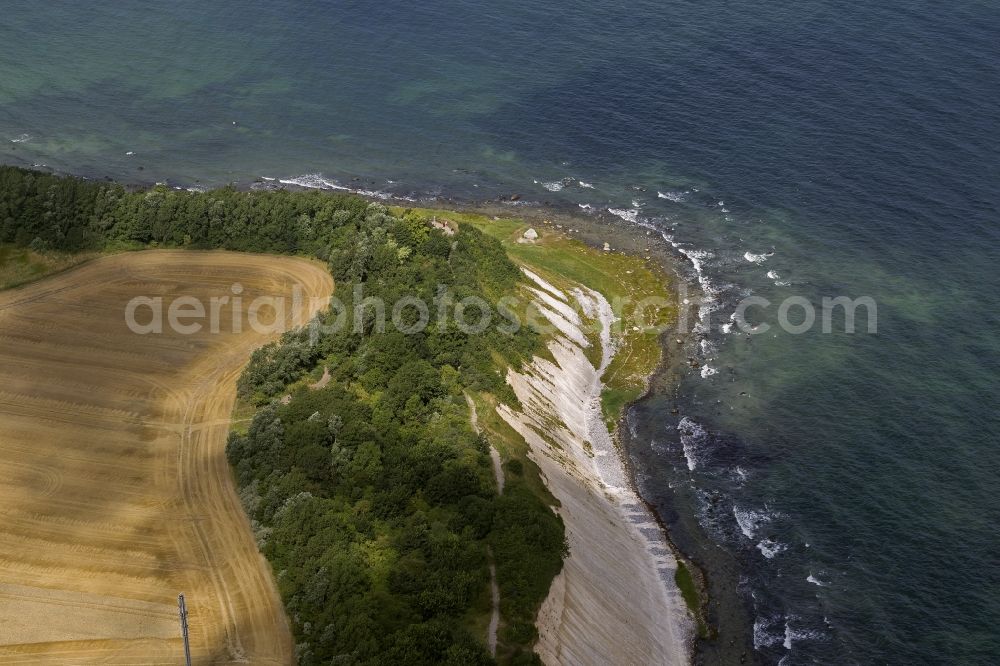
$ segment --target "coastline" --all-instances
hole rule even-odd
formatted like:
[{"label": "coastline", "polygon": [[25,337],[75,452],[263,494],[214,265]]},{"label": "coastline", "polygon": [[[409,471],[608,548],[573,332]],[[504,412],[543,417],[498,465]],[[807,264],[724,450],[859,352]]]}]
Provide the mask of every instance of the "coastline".
[{"label": "coastline", "polygon": [[[338,282],[326,323],[345,305],[350,329],[361,298],[363,322],[386,320],[385,336],[312,336],[301,355],[282,345],[296,371],[273,383],[283,424],[297,423],[239,509],[252,517],[257,545],[280,580],[281,606],[308,666],[386,654],[405,630],[414,652],[431,655],[438,643],[423,626],[431,617],[451,643],[488,661],[493,635],[497,665],[536,663],[536,615],[568,553],[560,504],[546,485],[524,439],[495,411],[499,401],[523,411],[505,376],[509,366],[524,376],[536,355],[553,363],[552,334],[524,334],[534,288],[517,267],[546,265],[541,240],[529,261],[505,262],[486,231],[458,221],[477,212],[585,244],[596,265],[621,254],[659,264],[678,315],[659,341],[664,358],[640,381],[623,388],[612,374],[629,354],[619,350],[604,377],[602,415],[630,484],[679,560],[673,580],[695,621],[691,662],[700,666],[883,663],[1000,661],[1000,604],[988,591],[1000,586],[998,486],[1000,411],[981,408],[982,397],[1000,392],[1000,296],[999,86],[995,87],[1000,4],[867,3],[854,7],[688,3],[665,12],[663,6],[414,4],[346,12],[329,3],[105,3],[10,3],[5,13],[0,162],[38,171],[35,178],[0,178],[0,299],[76,279],[109,254],[127,257],[154,247],[199,254],[216,249],[316,257]],[[112,399],[129,378],[109,381],[97,366],[70,384],[50,376],[46,391],[79,396],[47,414],[86,430],[77,403]],[[449,322],[479,320],[478,306],[454,307],[474,292],[490,305],[515,297],[522,335],[447,335]],[[30,440],[0,483],[46,490],[50,471],[85,472],[68,445],[32,473],[24,463],[55,438]],[[111,584],[145,559],[111,567],[79,526],[52,532]],[[79,299],[61,298],[4,342],[51,339]],[[365,438],[305,441],[315,401],[330,432],[329,410],[376,433]],[[280,532],[272,510],[300,491],[314,494],[318,519]],[[57,488],[54,500],[88,488],[112,497],[127,486],[108,477],[131,467],[122,457],[105,474]],[[383,473],[348,477],[341,454],[375,440]],[[407,376],[385,391],[401,365],[420,360],[441,371],[434,400]],[[0,532],[24,542],[22,561],[60,558],[37,531],[11,524]],[[74,621],[49,602],[46,626],[18,617],[1,634],[18,637]],[[454,237],[431,231],[386,209],[434,208]],[[422,518],[460,545],[461,557],[419,540]],[[229,417],[233,431],[246,436],[259,409],[250,396]],[[411,294],[428,305],[430,332],[398,335],[398,323],[424,319]],[[23,354],[6,367],[8,394],[32,375]],[[552,263],[552,270],[607,295],[606,285]],[[179,297],[138,280],[131,297]],[[122,307],[105,302],[97,324],[122,323]],[[595,462],[586,455],[570,462],[578,486]],[[484,434],[475,438],[463,392],[473,400]],[[424,448],[458,453],[458,462],[442,466]],[[596,374],[601,365],[599,345],[582,350]],[[968,313],[984,314],[987,325],[955,326]],[[536,271],[575,303],[572,287]],[[148,565],[165,574],[178,569],[169,557]],[[92,326],[86,326],[64,346],[79,349]],[[155,380],[152,356],[132,364]],[[418,392],[429,410],[404,410]],[[92,512],[66,504],[67,513],[88,521]],[[628,521],[614,505],[601,521]],[[178,589],[196,613],[199,593]],[[506,327],[507,313],[493,307],[492,323]],[[948,564],[928,567],[929,556],[944,553]],[[52,184],[45,172],[82,180]],[[278,484],[288,466],[304,475]],[[530,426],[549,450],[554,439]],[[178,634],[175,609],[165,630]],[[287,513],[313,513],[313,501]],[[287,546],[314,543],[308,554]]]},{"label": "coastline", "polygon": [[[531,445],[531,458],[538,466],[547,487],[561,506],[557,509],[566,523],[571,550],[538,615],[539,640],[537,650],[550,663],[599,663],[613,656],[627,655],[630,663],[689,663],[694,649],[694,624],[675,583],[676,559],[662,520],[640,495],[627,453],[602,416],[601,395],[607,388],[601,380],[613,358],[609,336],[598,342],[602,357],[598,363],[583,353],[581,346],[563,335],[549,341],[549,352],[564,362],[553,367],[537,357],[531,367],[543,373],[509,374],[507,379],[524,405],[533,405],[542,419],[498,408],[498,414]],[[639,228],[618,220],[589,218],[547,206],[495,201],[472,204],[438,198],[430,202],[404,202],[413,205],[441,204],[460,216],[463,210],[508,219],[516,217],[547,225],[549,233],[587,246],[598,256],[609,256],[596,249],[611,238],[616,250],[640,262],[655,255],[661,269],[674,257],[654,238],[635,233]],[[622,423],[626,407],[647,394],[667,352],[657,341],[657,363],[643,369],[642,386],[628,397],[614,414],[613,427]],[[546,382],[558,389],[556,401],[538,401]],[[594,318],[609,335],[612,321],[603,315]],[[351,192],[378,203],[403,203]],[[585,282],[581,282],[597,303],[603,298]],[[550,442],[561,443],[557,455]],[[605,575],[612,569],[620,575]]]},{"label": "coastline", "polygon": [[[685,566],[687,609],[696,623],[690,651],[695,663],[755,663],[754,615],[740,586],[745,579],[745,564],[705,535],[694,507],[671,485],[649,486],[651,460],[661,458],[662,452],[656,448],[660,433],[689,410],[691,396],[682,393],[683,383],[698,372],[690,361],[699,358],[702,336],[697,326],[675,327],[659,338],[660,356],[645,372],[642,389],[623,405],[611,431],[628,479],[640,501],[654,517],[676,559]],[[518,217],[540,229],[547,228],[585,244],[598,256],[603,243],[610,241],[614,252],[658,266],[668,283],[677,280],[682,293],[670,292],[677,303],[689,295],[693,303],[701,297],[703,285],[689,255],[677,249],[656,230],[609,215],[583,215],[571,206],[559,207],[542,203],[512,204],[506,201],[492,201],[479,206],[450,201],[447,206],[502,218]],[[702,314],[692,307],[690,324],[697,324]]]},{"label": "coastline", "polygon": [[[532,225],[502,209],[415,209],[411,212],[473,224],[501,239],[527,276],[529,298],[557,333],[546,339],[546,358],[537,357],[525,368],[509,371],[507,379],[522,405],[518,410],[499,404],[495,412],[518,434],[566,526],[569,554],[536,618],[540,637],[536,650],[546,663],[604,663],[617,658],[629,663],[688,663],[693,660],[696,634],[702,636],[701,576],[697,569],[699,599],[689,606],[677,583],[678,561],[684,562],[690,578],[692,564],[674,547],[661,518],[641,495],[621,435],[629,405],[647,396],[674,354],[660,334],[638,333],[630,326],[621,327],[606,297],[593,288],[598,283],[614,301],[624,293],[640,298],[657,292],[648,285],[656,283],[666,297],[669,280],[659,256],[661,248],[635,232],[626,237],[617,228],[574,217],[551,215],[551,209],[536,209]],[[652,343],[637,355],[641,359],[633,365],[628,398],[615,406],[610,418],[602,399],[611,388],[605,380],[612,363],[636,361],[636,340]],[[609,240],[617,245],[633,243],[628,252],[599,250]],[[530,227],[540,236],[527,243],[521,235]],[[645,291],[632,292],[639,271]],[[674,310],[670,310],[660,325],[673,323]],[[568,265],[567,254],[587,267]]]},{"label": "coastline", "polygon": [[[601,377],[613,358],[615,345],[610,332],[614,317],[609,303],[598,292],[574,290],[574,296],[601,324],[601,363],[594,367],[572,335],[560,334],[547,344],[555,362],[537,357],[523,372],[509,371],[507,379],[523,405],[519,412],[503,405],[497,409],[504,420],[525,438],[531,448],[530,458],[539,466],[549,489],[561,504],[557,510],[566,524],[569,553],[536,619],[540,637],[535,649],[546,664],[604,663],[613,658],[624,663],[688,664],[693,627],[674,579],[677,564],[657,521],[634,490],[623,460],[603,420],[600,407]],[[568,302],[567,294],[547,285],[549,293]],[[547,283],[534,276],[540,287]]]}]

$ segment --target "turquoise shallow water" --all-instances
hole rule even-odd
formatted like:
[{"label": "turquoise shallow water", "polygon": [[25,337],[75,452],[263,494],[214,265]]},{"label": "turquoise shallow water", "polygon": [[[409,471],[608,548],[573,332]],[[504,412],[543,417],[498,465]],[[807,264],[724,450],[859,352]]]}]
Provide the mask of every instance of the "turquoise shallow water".
[{"label": "turquoise shallow water", "polygon": [[[698,355],[702,369],[683,376],[679,395],[656,395],[633,412],[631,450],[644,492],[685,545],[745,612],[731,614],[763,663],[994,663],[1000,659],[1000,590],[998,359],[1000,160],[1000,9],[993,3],[888,0],[875,6],[810,0],[749,6],[714,0],[697,3],[452,3],[190,2],[24,2],[5,2],[0,23],[0,160],[101,177],[202,186],[267,177],[322,182],[416,198],[438,195],[476,200],[521,194],[524,200],[582,207],[580,213],[630,218],[672,238],[687,277],[702,281],[713,297],[711,322]],[[878,305],[878,334],[736,335],[719,330],[746,294],[770,299],[873,296]],[[730,655],[708,645],[704,659],[725,661]]]}]

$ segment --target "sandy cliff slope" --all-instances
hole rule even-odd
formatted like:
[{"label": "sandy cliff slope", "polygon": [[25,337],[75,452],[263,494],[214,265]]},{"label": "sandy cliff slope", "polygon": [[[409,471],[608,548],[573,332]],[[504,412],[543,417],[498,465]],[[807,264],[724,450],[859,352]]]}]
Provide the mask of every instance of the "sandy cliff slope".
[{"label": "sandy cliff slope", "polygon": [[560,331],[548,345],[555,362],[537,357],[522,373],[510,372],[507,379],[523,405],[519,413],[501,405],[498,413],[525,438],[551,492],[562,503],[559,512],[566,524],[570,552],[561,574],[555,580],[538,616],[540,639],[536,649],[546,664],[687,664],[692,624],[674,580],[676,562],[668,549],[661,529],[629,484],[621,457],[602,419],[600,406],[601,376],[614,354],[611,307],[598,292],[576,288],[572,294],[587,315],[600,322],[601,363],[596,369],[584,353],[580,340],[589,345],[577,324],[554,299],[568,304],[571,297],[531,273],[527,274],[548,294],[539,308]]}]

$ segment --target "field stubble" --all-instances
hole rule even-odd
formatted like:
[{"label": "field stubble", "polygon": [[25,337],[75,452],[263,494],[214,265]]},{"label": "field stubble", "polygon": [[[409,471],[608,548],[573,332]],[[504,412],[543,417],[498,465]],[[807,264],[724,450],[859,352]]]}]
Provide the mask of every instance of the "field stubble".
[{"label": "field stubble", "polygon": [[159,251],[105,257],[26,287],[0,293],[0,542],[0,663],[179,663],[183,658],[176,608],[176,594],[183,592],[188,602],[193,656],[198,663],[290,663],[293,642],[268,563],[259,553],[236,494],[224,451],[237,378],[251,351],[270,339],[244,324],[242,332],[136,335],[125,325],[125,305],[134,296],[192,296],[204,300],[229,294],[234,282],[242,284],[244,309],[256,295],[290,296],[293,285],[301,285],[306,305],[332,293],[332,279],[320,264],[301,259],[217,252]]}]

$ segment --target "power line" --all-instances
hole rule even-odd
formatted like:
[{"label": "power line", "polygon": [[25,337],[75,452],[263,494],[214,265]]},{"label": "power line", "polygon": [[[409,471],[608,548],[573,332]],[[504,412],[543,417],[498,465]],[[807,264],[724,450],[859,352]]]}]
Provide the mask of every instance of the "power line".
[{"label": "power line", "polygon": [[184,644],[186,666],[191,666],[192,664],[189,641],[189,637],[187,616],[187,612],[184,595],[179,593],[178,600],[180,621]]}]

